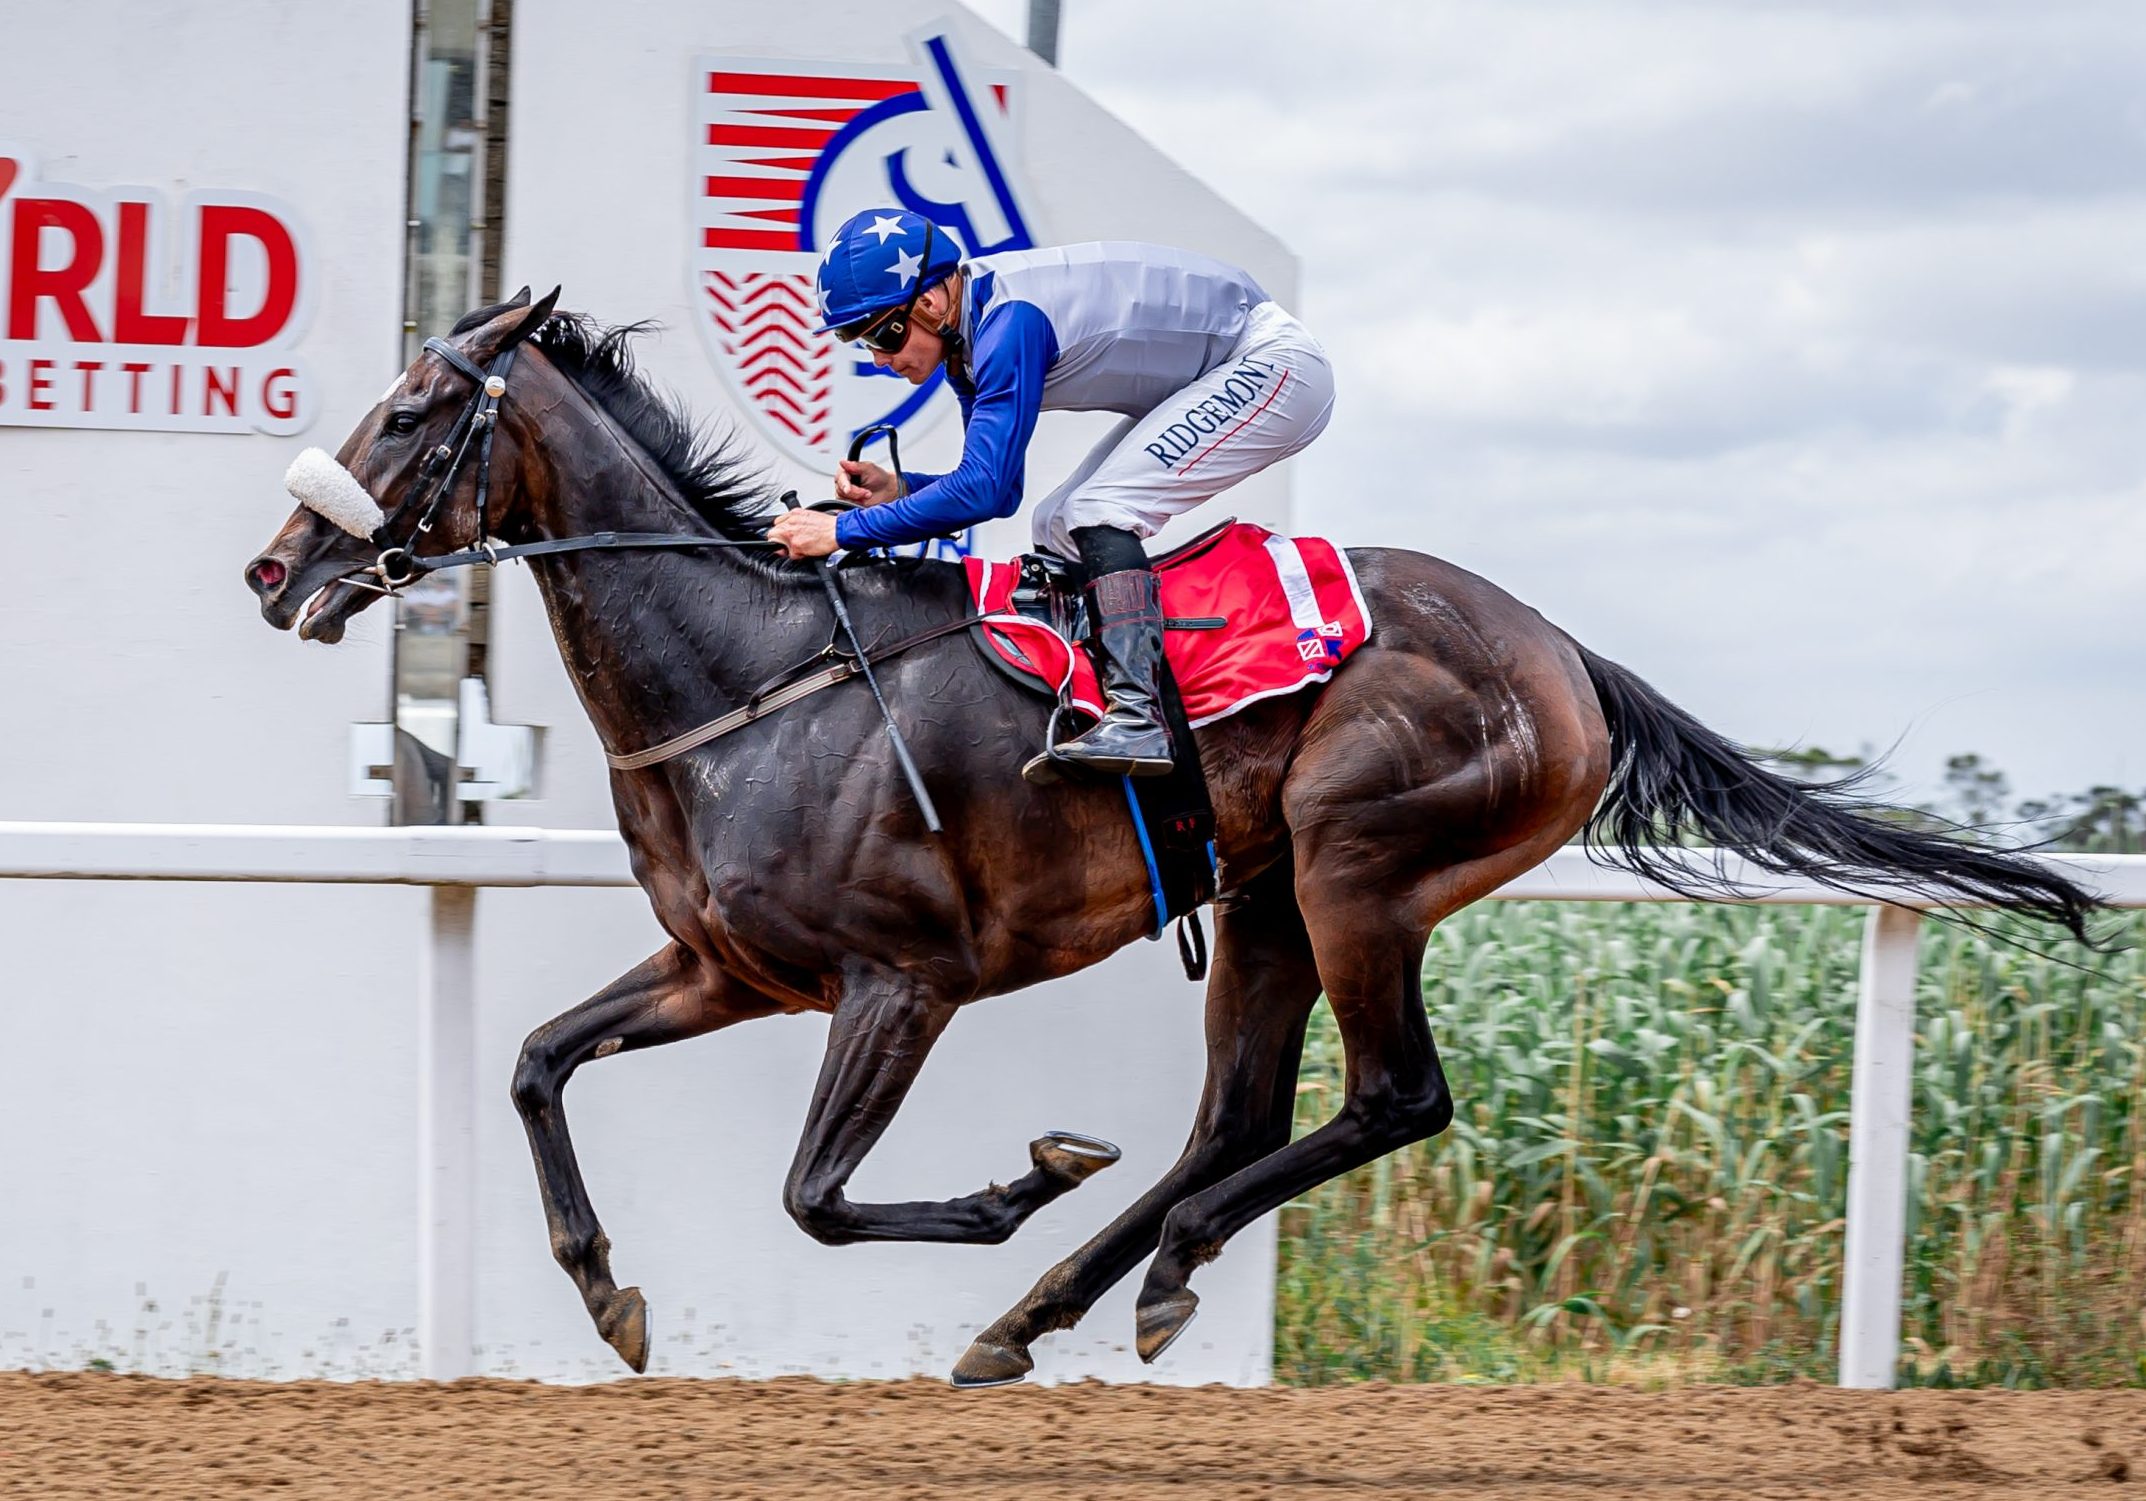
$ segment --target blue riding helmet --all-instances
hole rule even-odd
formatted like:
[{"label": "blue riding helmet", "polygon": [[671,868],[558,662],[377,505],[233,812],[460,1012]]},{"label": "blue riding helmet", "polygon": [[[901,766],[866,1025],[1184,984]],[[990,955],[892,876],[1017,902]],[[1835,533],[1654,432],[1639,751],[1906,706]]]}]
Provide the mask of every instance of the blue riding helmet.
[{"label": "blue riding helmet", "polygon": [[961,248],[951,236],[920,215],[899,209],[871,209],[852,216],[839,227],[823,254],[815,278],[823,322],[818,332],[828,332],[860,323],[874,315],[912,302],[922,291],[959,268]]}]

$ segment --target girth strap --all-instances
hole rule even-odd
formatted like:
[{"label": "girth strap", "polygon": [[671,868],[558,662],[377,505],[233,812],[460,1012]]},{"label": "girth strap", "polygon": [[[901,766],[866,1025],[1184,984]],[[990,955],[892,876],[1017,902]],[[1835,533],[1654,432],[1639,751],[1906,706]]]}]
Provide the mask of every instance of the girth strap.
[{"label": "girth strap", "polygon": [[845,659],[794,681],[747,705],[659,744],[631,754],[606,753],[607,762],[618,771],[634,771],[656,765],[777,712],[795,702],[859,674],[859,670]]},{"label": "girth strap", "polygon": [[[755,696],[742,707],[651,747],[625,755],[606,751],[606,760],[615,771],[644,770],[704,745],[827,688],[864,673],[855,658],[839,657],[828,666]],[[997,617],[975,614],[945,622],[866,655],[875,665],[930,641],[952,635]]]}]

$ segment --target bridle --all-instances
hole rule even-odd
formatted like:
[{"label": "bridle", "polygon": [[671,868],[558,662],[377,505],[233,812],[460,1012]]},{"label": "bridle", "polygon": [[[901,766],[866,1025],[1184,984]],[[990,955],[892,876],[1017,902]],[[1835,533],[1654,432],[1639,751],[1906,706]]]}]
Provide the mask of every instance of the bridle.
[{"label": "bridle", "polygon": [[[519,345],[512,343],[483,368],[439,337],[428,338],[422,348],[471,381],[474,389],[447,436],[426,455],[398,515],[415,514],[418,520],[399,543],[391,533],[391,520],[384,520],[368,539],[379,551],[375,561],[340,577],[337,582],[393,597],[421,577],[447,569],[573,551],[634,548],[773,548],[779,544],[763,539],[736,539],[665,533],[602,532],[502,547],[490,541],[489,510],[490,468],[501,400],[506,396]],[[421,539],[430,534],[473,450],[476,457],[476,545],[460,551],[424,556],[416,552]]]},{"label": "bridle", "polygon": [[[368,538],[380,551],[374,563],[341,576],[338,582],[392,596],[423,575],[459,566],[582,550],[641,548],[778,547],[768,539],[734,539],[683,534],[606,532],[499,547],[489,541],[488,498],[493,437],[519,341],[508,345],[483,369],[439,338],[428,338],[422,347],[474,382],[475,389],[445,441],[428,453],[398,514],[411,511],[419,518],[407,539],[397,544],[384,517]],[[859,637],[838,582],[825,556],[813,560],[835,616],[837,639],[846,638],[851,649],[845,658],[774,695],[764,688],[746,706],[655,747],[623,757],[606,752],[614,768],[636,770],[660,763],[850,676],[863,676],[881,713],[898,763],[921,809],[927,830],[938,834],[943,829],[935,807],[882,694],[872,663],[982,622],[981,614],[946,622],[875,653]],[[474,445],[477,452],[475,547],[428,558],[415,552],[419,539],[430,532]],[[886,430],[892,452],[893,428],[884,425],[860,432],[850,448],[853,460],[871,435]],[[840,655],[834,641],[813,662]],[[799,505],[794,490],[782,498],[792,509]]]},{"label": "bridle", "polygon": [[488,498],[493,439],[497,429],[498,411],[519,347],[510,343],[487,368],[481,368],[441,338],[428,338],[422,347],[471,381],[474,388],[447,437],[426,455],[402,511],[418,517],[407,538],[397,545],[385,520],[370,540],[381,551],[367,572],[377,577],[382,592],[393,594],[425,571],[415,553],[420,538],[431,532],[441,509],[454,492],[455,483],[474,445],[478,451],[476,541],[482,550],[489,535]]}]

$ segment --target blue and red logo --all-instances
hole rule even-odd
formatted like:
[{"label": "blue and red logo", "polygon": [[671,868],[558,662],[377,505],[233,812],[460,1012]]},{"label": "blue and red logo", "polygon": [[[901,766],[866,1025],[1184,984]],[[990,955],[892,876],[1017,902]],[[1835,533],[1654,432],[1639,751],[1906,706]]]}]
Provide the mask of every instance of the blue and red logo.
[{"label": "blue and red logo", "polygon": [[1336,622],[1324,622],[1316,627],[1299,631],[1297,638],[1298,657],[1304,662],[1314,664],[1329,664],[1339,662],[1344,655],[1344,627]]},{"label": "blue and red logo", "polygon": [[691,262],[699,324],[715,368],[766,439],[793,462],[830,474],[854,434],[877,423],[896,423],[905,437],[922,432],[956,406],[940,374],[916,388],[816,328],[813,273],[821,250],[842,221],[866,207],[896,204],[933,219],[973,255],[1032,246],[1032,221],[1014,157],[1018,76],[969,69],[945,34],[930,30],[908,38],[914,62],[908,67],[704,57],[696,62],[695,242]]}]

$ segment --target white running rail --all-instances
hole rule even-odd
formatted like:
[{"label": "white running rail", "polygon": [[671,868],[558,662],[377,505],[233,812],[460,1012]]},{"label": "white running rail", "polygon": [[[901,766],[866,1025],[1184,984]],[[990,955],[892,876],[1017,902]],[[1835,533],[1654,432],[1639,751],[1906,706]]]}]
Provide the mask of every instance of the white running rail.
[{"label": "white running rail", "polygon": [[[0,822],[0,878],[398,884],[433,887],[428,937],[420,965],[420,1344],[426,1378],[451,1379],[470,1373],[475,1297],[474,913],[478,887],[632,886],[624,842],[611,831],[487,827],[409,828]],[[1898,1360],[1914,1001],[1921,898],[1901,894],[1896,905],[1765,874],[1731,858],[1726,873],[1746,880],[1756,903],[1872,906],[1863,949],[1851,1091],[1850,1155],[1839,1382],[1845,1387],[1890,1388]],[[1679,901],[1687,898],[1636,876],[1594,865],[1580,849],[1567,848],[1493,895],[1499,899],[1582,901]],[[2119,907],[2146,907],[2146,856],[2044,856]],[[1712,861],[1711,851],[1688,851],[1694,864]]]}]

